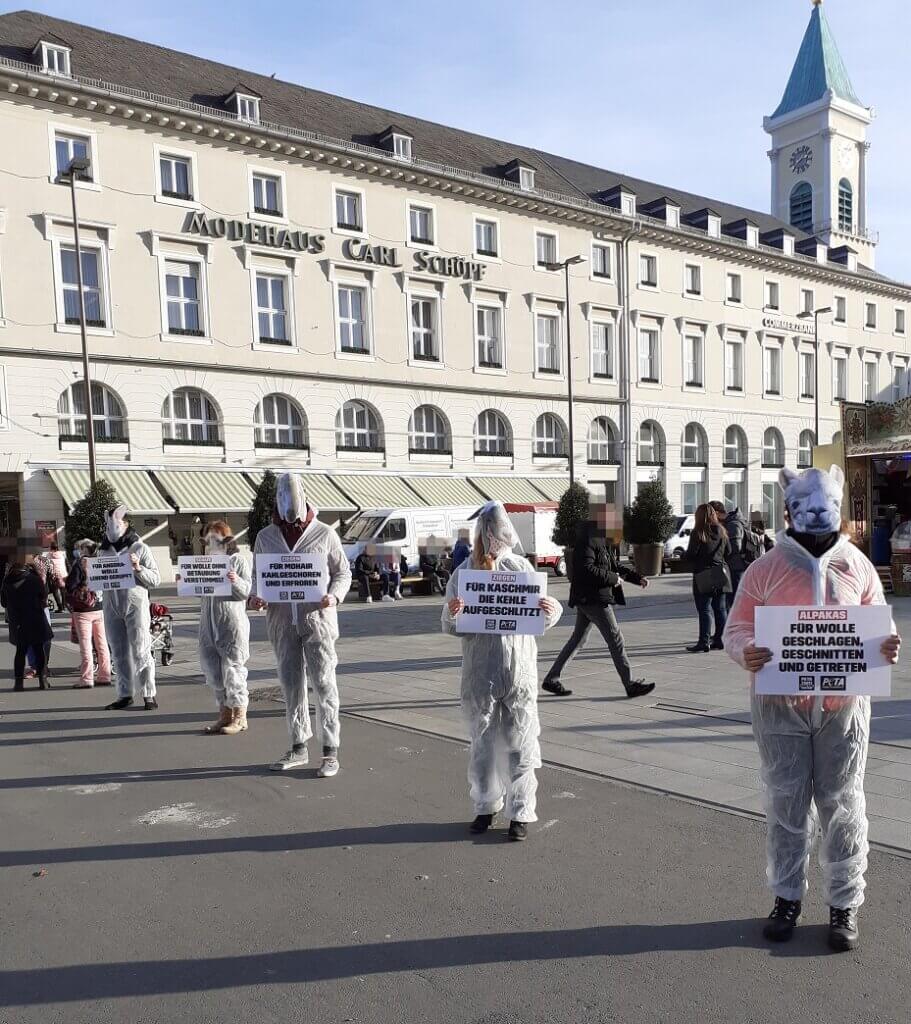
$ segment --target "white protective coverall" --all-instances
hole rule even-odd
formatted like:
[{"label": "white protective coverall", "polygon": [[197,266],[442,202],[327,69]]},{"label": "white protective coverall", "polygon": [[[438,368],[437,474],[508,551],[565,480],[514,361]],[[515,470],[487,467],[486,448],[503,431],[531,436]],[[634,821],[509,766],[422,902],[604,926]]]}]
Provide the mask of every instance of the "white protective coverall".
[{"label": "white protective coverall", "polygon": [[[339,635],[336,607],[322,608],[316,603],[272,603],[266,610],[267,630],[276,657],[278,677],[285,696],[287,720],[292,746],[304,744],[312,735],[307,698],[308,679],[315,691],[317,737],[324,750],[337,751],[339,746],[339,698],[336,676],[337,657],[334,645]],[[316,519],[315,515],[293,548],[289,549],[279,526],[273,524],[258,532],[254,547],[254,554],[322,553],[327,556],[329,578],[328,593],[341,604],[352,582],[350,567],[336,530]],[[283,510],[279,495],[279,510],[283,517],[306,518],[307,509]],[[256,595],[256,577],[254,572],[252,594]]]},{"label": "white protective coverall", "polygon": [[[457,619],[449,612],[449,601],[458,597],[460,574],[475,567],[472,555],[458,566],[448,582],[441,620],[443,633],[462,636],[461,705],[471,740],[468,771],[470,795],[476,814],[496,814],[505,807],[508,820],[527,823],[536,822],[536,769],[541,766],[539,741],[537,647],[535,636],[517,635],[457,634]],[[492,502],[479,513],[477,527],[484,541],[484,551],[494,557],[493,571],[535,572],[528,561],[511,550],[519,541],[502,506]],[[562,606],[554,600],[555,610],[545,614],[545,629],[551,628],[562,616]]]},{"label": "white protective coverall", "polygon": [[249,658],[250,625],[245,602],[251,591],[251,574],[249,562],[238,551],[229,555],[229,565],[237,577],[231,588],[231,596],[213,596],[201,598],[199,628],[200,662],[208,684],[214,691],[220,708],[246,708],[248,704],[247,671],[246,664]]},{"label": "white protective coverall", "polygon": [[105,553],[126,552],[139,558],[139,566],[134,573],[137,586],[127,589],[107,591],[104,595],[103,613],[106,636],[111,652],[116,679],[118,698],[133,698],[138,687],[144,699],[156,696],[155,669],[151,648],[149,590],[159,585],[161,580],[160,571],[150,550],[125,523],[126,510],[124,506],[119,506],[111,512],[106,513],[106,542],[101,545]]},{"label": "white protective coverall", "polygon": [[[866,810],[863,784],[870,729],[870,701],[868,697],[807,697],[757,696],[751,684],[752,729],[759,749],[767,807],[767,879],[774,896],[801,901],[807,889],[807,868],[818,817],[823,835],[819,855],[828,906],[853,909],[863,904],[868,851]],[[754,644],[754,614],[757,607],[885,604],[882,586],[873,565],[844,535],[818,558],[786,533],[779,533],[775,548],[749,566],[741,581],[724,633],[724,648],[744,668],[744,649]],[[799,526],[800,517],[789,504],[792,521]]]}]

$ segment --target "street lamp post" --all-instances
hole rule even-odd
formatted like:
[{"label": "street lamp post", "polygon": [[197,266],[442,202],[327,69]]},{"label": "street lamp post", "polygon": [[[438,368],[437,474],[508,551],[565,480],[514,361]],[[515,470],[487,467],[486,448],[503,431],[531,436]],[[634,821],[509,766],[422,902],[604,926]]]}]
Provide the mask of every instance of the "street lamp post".
[{"label": "street lamp post", "polygon": [[574,416],[572,348],[571,343],[570,288],[570,267],[586,262],[586,258],[581,255],[576,255],[560,262],[547,264],[547,269],[555,271],[563,269],[565,276],[565,312],[566,334],[566,369],[568,412],[568,459],[569,479],[570,487],[575,483],[574,458]]},{"label": "street lamp post", "polygon": [[76,195],[76,176],[89,170],[90,162],[87,158],[73,158],[61,177],[69,180],[71,195],[78,294],[79,321],[81,338],[87,422],[87,443],[90,485],[94,485],[97,477],[93,406],[87,338],[85,300],[81,256],[82,256]]},{"label": "street lamp post", "polygon": [[819,344],[818,327],[820,315],[831,313],[833,308],[826,306],[811,311],[807,310],[797,315],[799,319],[807,319],[812,316],[814,321],[814,445],[820,445],[819,424]]}]

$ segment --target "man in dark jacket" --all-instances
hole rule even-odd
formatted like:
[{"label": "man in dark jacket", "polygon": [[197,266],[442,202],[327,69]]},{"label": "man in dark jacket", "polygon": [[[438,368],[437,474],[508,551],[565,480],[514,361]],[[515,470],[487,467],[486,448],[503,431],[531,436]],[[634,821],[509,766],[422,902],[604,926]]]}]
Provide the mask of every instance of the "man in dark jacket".
[{"label": "man in dark jacket", "polygon": [[731,579],[731,591],[725,594],[725,599],[728,611],[731,609],[741,578],[747,567],[743,554],[744,540],[747,528],[741,516],[739,508],[735,507],[728,508],[725,503],[718,501],[712,501],[711,505],[715,510],[722,525],[727,533],[730,544],[730,552],[727,558],[727,563]]},{"label": "man in dark jacket", "polygon": [[579,524],[573,552],[569,606],[576,610],[576,621],[573,633],[561,651],[542,684],[543,690],[558,696],[569,696],[572,691],[565,688],[560,681],[561,672],[583,642],[592,626],[596,626],[607,644],[616,669],[629,699],[652,692],[655,684],[632,679],[632,671],[624,646],[624,641],[613,608],[614,603],[625,603],[620,586],[621,579],[645,588],[649,581],[633,570],[621,565],[608,545],[601,526],[593,520]]},{"label": "man in dark jacket", "polygon": [[468,533],[461,530],[458,539],[453,549],[452,556],[451,571],[455,572],[459,565],[469,557],[471,551]]},{"label": "man in dark jacket", "polygon": [[375,554],[374,545],[368,545],[355,560],[354,571],[354,577],[358,583],[360,600],[372,604],[371,583],[380,580],[379,566]]}]

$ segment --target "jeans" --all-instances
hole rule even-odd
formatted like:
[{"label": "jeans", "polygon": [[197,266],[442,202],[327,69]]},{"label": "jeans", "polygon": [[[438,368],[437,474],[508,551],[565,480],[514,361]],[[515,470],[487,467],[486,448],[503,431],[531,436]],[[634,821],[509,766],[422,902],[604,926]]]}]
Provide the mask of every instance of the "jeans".
[{"label": "jeans", "polygon": [[384,570],[380,572],[381,588],[381,596],[385,596],[391,594],[393,595],[399,591],[401,580],[401,575],[398,571]]},{"label": "jeans", "polygon": [[[711,640],[720,644],[726,621],[728,608],[726,600],[729,595],[725,595],[723,591],[717,590],[707,593],[700,593],[694,583],[693,594],[698,616],[699,626],[699,644],[708,644]],[[712,621],[714,615],[714,634],[712,630]]]},{"label": "jeans", "polygon": [[573,633],[560,652],[554,664],[545,677],[545,681],[554,681],[559,680],[562,670],[585,640],[592,626],[596,626],[607,644],[614,664],[624,688],[628,689],[631,682],[631,666],[625,651],[623,637],[612,606],[590,605],[578,605],[576,609],[576,620]]},{"label": "jeans", "polygon": [[26,644],[18,644],[15,649],[14,662],[14,679],[17,683],[22,680],[24,676],[27,652],[30,660],[34,659],[32,666],[39,678],[45,674],[46,668],[45,648],[49,648],[50,644],[42,645],[35,645],[30,647]]},{"label": "jeans", "polygon": [[371,596],[370,587],[370,583],[374,578],[374,574],[361,571],[355,573],[359,589],[359,596],[362,601]]},{"label": "jeans", "polygon": [[731,592],[725,595],[726,607],[727,612],[729,612],[733,604],[740,581],[743,575],[744,570],[736,571],[729,569],[732,585]]}]

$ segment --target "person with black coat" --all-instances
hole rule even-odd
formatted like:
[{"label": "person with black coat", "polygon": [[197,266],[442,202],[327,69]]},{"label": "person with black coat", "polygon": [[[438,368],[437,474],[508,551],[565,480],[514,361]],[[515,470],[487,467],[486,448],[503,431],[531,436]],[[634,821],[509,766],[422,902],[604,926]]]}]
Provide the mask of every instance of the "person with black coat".
[{"label": "person with black coat", "polygon": [[656,684],[632,679],[632,669],[625,650],[623,637],[613,609],[614,604],[626,604],[620,584],[621,579],[645,588],[649,581],[636,571],[621,565],[607,542],[602,525],[591,519],[579,524],[572,554],[569,606],[576,611],[575,629],[541,684],[544,690],[557,696],[569,696],[572,691],[565,688],[560,681],[562,670],[585,640],[592,626],[596,626],[606,642],[628,699],[651,693]]},{"label": "person with black coat", "polygon": [[698,506],[695,515],[695,525],[690,537],[685,559],[693,573],[693,594],[699,622],[699,637],[697,643],[686,649],[692,653],[723,649],[722,635],[726,624],[727,610],[726,595],[732,592],[731,573],[729,566],[731,554],[731,542],[714,506],[710,503]]},{"label": "person with black coat", "polygon": [[9,629],[9,642],[15,646],[14,667],[14,691],[24,691],[24,677],[26,658],[29,648],[33,648],[40,689],[49,689],[45,651],[53,637],[53,632],[46,613],[48,593],[45,583],[33,566],[34,556],[28,555],[15,560],[6,574],[0,594],[0,603],[7,610]]}]

